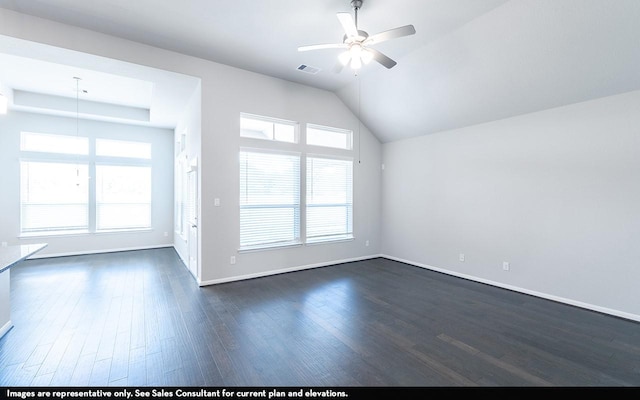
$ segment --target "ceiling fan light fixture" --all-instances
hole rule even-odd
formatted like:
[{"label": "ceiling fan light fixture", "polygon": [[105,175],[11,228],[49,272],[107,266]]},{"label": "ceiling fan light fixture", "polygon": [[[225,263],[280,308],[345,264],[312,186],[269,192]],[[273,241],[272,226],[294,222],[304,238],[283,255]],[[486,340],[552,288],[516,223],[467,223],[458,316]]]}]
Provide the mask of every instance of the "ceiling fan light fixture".
[{"label": "ceiling fan light fixture", "polygon": [[349,51],[351,55],[352,58],[360,58],[362,53],[362,47],[360,43],[353,43],[350,47]]},{"label": "ceiling fan light fixture", "polygon": [[365,65],[370,63],[373,60],[374,56],[368,49],[363,49],[361,53],[361,57],[362,61]]},{"label": "ceiling fan light fixture", "polygon": [[350,63],[351,58],[351,54],[349,51],[345,51],[338,56],[339,62],[344,66],[345,66]]},{"label": "ceiling fan light fixture", "polygon": [[363,59],[362,60],[363,50],[361,44],[357,43],[353,43],[350,47],[349,51],[351,59],[351,63],[350,65],[352,69],[357,70],[361,68]]},{"label": "ceiling fan light fixture", "polygon": [[[337,17],[342,27],[345,34],[341,43],[334,43],[304,46],[298,47],[298,51],[302,51],[339,48],[348,50],[338,55],[338,62],[344,66],[350,64],[351,68],[355,70],[359,69],[365,64],[369,64],[373,59],[388,69],[392,68],[397,64],[394,60],[377,50],[370,47],[388,40],[411,35],[416,33],[415,28],[411,25],[406,25],[375,34],[371,37],[366,31],[358,29],[358,11],[362,6],[363,0],[351,0],[350,2],[354,12],[353,18],[348,12],[338,12]],[[337,73],[342,70],[341,66],[334,69]]]},{"label": "ceiling fan light fixture", "polygon": [[353,70],[359,70],[362,66],[370,63],[374,58],[374,54],[365,48],[359,43],[354,43],[350,45],[349,50],[340,54],[338,58],[340,63],[345,67],[348,63]]},{"label": "ceiling fan light fixture", "polygon": [[352,57],[351,60],[351,65],[350,63],[351,68],[355,70],[359,70],[362,66],[362,61],[360,57]]}]

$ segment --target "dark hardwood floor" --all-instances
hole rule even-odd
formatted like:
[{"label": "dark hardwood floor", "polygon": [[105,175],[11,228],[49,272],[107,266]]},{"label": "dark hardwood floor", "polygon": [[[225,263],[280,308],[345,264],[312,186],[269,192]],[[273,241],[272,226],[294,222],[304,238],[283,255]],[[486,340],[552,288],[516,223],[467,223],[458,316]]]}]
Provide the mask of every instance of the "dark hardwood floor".
[{"label": "dark hardwood floor", "polygon": [[455,386],[640,386],[640,327],[638,323],[484,285],[384,259],[377,259],[199,288],[171,248],[95,255],[29,260],[11,270],[13,329],[0,340],[0,385],[9,386]]}]

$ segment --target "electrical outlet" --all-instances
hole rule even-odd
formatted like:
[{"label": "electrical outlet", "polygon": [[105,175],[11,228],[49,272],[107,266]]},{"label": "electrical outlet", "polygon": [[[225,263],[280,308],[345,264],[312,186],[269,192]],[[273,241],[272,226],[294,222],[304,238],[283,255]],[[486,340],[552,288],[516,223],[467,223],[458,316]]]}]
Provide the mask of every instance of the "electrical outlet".
[{"label": "electrical outlet", "polygon": [[365,242],[365,246],[367,246],[368,248],[369,244],[369,240],[366,240]]},{"label": "electrical outlet", "polygon": [[168,232],[164,232],[164,237],[168,237]]},{"label": "electrical outlet", "polygon": [[214,201],[214,206],[219,207],[220,205],[220,200],[219,198],[215,198]]},{"label": "electrical outlet", "polygon": [[235,263],[236,265],[236,258],[235,256],[231,256],[230,259],[230,264],[234,265]]},{"label": "electrical outlet", "polygon": [[510,269],[510,263],[505,261],[504,263],[503,261],[503,270],[505,271],[509,271]]},{"label": "electrical outlet", "polygon": [[465,255],[464,253],[460,253],[459,256],[459,260],[460,262],[464,262],[465,260]]}]

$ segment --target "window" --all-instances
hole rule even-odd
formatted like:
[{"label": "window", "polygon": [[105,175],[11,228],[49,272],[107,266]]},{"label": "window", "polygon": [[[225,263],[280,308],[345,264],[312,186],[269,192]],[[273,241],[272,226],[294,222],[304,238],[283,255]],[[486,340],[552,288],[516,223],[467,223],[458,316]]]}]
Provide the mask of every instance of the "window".
[{"label": "window", "polygon": [[174,174],[175,178],[174,188],[175,194],[175,213],[174,217],[175,223],[175,232],[179,234],[184,239],[186,239],[187,219],[185,210],[186,210],[187,177],[187,160],[185,152],[181,152],[176,159],[174,166],[175,170]]},{"label": "window", "polygon": [[186,211],[187,203],[187,189],[188,158],[186,150],[186,143],[187,135],[186,131],[181,134],[176,142],[175,147],[176,153],[174,167],[174,193],[175,199],[174,203],[175,207],[174,219],[175,225],[175,231],[183,240],[187,240],[187,228],[188,224]]},{"label": "window", "polygon": [[350,150],[352,149],[352,131],[342,129],[320,126],[319,125],[307,124],[306,132],[307,144],[311,145]]},{"label": "window", "polygon": [[106,231],[120,229],[151,229],[151,143],[100,139],[77,136],[21,132],[21,152],[20,168],[21,195],[20,200],[21,232],[26,235],[54,235],[62,233]]},{"label": "window", "polygon": [[148,164],[148,160],[151,159],[151,143],[104,139],[98,138],[96,142],[96,160],[101,163],[96,166],[96,231],[151,228],[151,168]]},{"label": "window", "polygon": [[96,229],[101,230],[151,228],[151,167],[145,166],[96,165]]},{"label": "window", "polygon": [[353,206],[352,195],[352,160],[307,156],[306,185],[307,189],[306,196],[306,232],[307,242],[313,242],[352,238],[353,229],[352,222],[352,210]]},{"label": "window", "polygon": [[21,139],[20,148],[22,151],[41,152],[61,154],[88,155],[89,143],[88,138],[84,137],[69,136],[65,135],[47,134],[27,132],[21,132]]},{"label": "window", "polygon": [[28,161],[21,161],[21,226],[22,232],[28,233],[48,231],[72,231],[87,230],[89,218],[88,213],[88,164],[80,164]]},{"label": "window", "polygon": [[255,116],[247,114],[241,114],[240,123],[240,133],[242,137],[260,139],[283,142],[293,143],[297,143],[297,123],[289,121],[281,120],[265,117]]},{"label": "window", "polygon": [[299,243],[300,237],[300,154],[271,153],[248,150],[240,150],[240,248],[270,247],[295,244]]},{"label": "window", "polygon": [[151,159],[151,144],[144,142],[137,142],[116,140],[100,139],[96,139],[96,155],[99,156],[120,157],[144,159]]},{"label": "window", "polygon": [[[343,129],[308,124],[302,140],[298,140],[298,123],[241,113],[241,144],[255,146],[240,148],[240,250],[249,250],[291,245],[353,239],[353,184],[352,131]],[[270,140],[275,143],[260,142],[245,138]],[[285,153],[284,149],[297,151]]]}]

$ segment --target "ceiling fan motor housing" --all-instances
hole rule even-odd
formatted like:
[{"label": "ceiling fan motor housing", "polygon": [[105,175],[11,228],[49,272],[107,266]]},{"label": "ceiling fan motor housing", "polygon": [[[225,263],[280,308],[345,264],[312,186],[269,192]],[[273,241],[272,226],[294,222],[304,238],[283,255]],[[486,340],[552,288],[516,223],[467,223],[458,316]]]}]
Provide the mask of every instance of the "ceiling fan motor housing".
[{"label": "ceiling fan motor housing", "polygon": [[356,42],[360,43],[367,39],[369,37],[368,33],[362,30],[357,30],[358,34],[357,36],[349,36],[345,34],[343,38],[343,43],[347,44],[351,44]]}]

